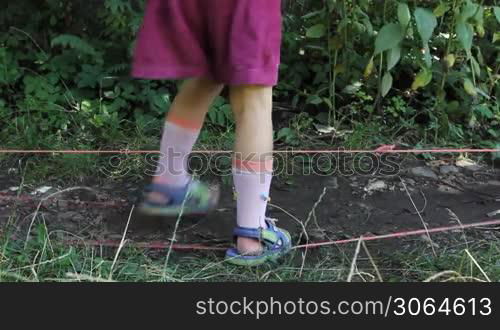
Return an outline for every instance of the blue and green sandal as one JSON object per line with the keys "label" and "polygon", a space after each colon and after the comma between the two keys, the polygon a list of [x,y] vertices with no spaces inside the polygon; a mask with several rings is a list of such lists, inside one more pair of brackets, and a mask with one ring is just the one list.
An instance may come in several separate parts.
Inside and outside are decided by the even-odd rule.
{"label": "blue and green sandal", "polygon": [[235,247],[226,251],[226,261],[234,265],[251,267],[261,265],[268,262],[273,263],[290,251],[292,246],[291,240],[291,236],[288,231],[277,227],[272,219],[265,219],[268,226],[267,229],[260,228],[260,229],[237,227],[234,230],[234,237],[244,237],[258,239],[263,245],[263,252],[259,255],[241,255]]}
{"label": "blue and green sandal", "polygon": [[186,216],[195,215],[205,215],[215,208],[218,202],[220,193],[218,187],[213,187],[196,180],[192,180],[186,187],[180,188],[171,187],[167,185],[159,184],[152,184],[147,186],[144,191],[145,195],[151,193],[158,193],[165,196],[166,203],[160,203],[149,200],[146,195],[141,204],[139,209],[142,213],[153,216],[177,216],[181,213]]}

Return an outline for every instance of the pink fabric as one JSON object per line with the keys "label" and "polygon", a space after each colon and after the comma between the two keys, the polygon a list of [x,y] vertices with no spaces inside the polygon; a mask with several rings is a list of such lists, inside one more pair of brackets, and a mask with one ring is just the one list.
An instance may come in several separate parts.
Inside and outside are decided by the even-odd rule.
{"label": "pink fabric", "polygon": [[266,85],[276,85],[278,78],[278,68],[280,63],[281,29],[281,0],[149,0],[143,24],[138,36],[134,56],[132,75],[137,78],[154,79],[180,79],[198,77],[210,78],[228,85],[255,84]]}

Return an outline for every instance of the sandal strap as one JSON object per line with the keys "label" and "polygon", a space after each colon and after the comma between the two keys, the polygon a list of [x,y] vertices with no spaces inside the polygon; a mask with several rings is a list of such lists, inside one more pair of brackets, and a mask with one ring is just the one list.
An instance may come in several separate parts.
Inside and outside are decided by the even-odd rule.
{"label": "sandal strap", "polygon": [[[158,193],[162,195],[169,200],[169,205],[181,204],[184,200],[189,190],[190,183],[184,187],[172,187],[168,185],[158,184],[153,183],[145,187],[144,191],[147,193]],[[156,203],[148,202],[153,204],[164,205],[164,203]]]}
{"label": "sandal strap", "polygon": [[241,237],[257,239],[261,240],[261,229],[251,228],[249,228],[237,226],[234,230],[233,235],[236,237]]}
{"label": "sandal strap", "polygon": [[263,243],[267,249],[274,249],[279,247],[278,243],[287,241],[287,237],[279,230],[277,230],[276,226],[270,221],[266,219],[268,227],[267,229],[259,228],[247,228],[238,226],[234,229],[233,233],[234,237],[241,237],[257,239]]}

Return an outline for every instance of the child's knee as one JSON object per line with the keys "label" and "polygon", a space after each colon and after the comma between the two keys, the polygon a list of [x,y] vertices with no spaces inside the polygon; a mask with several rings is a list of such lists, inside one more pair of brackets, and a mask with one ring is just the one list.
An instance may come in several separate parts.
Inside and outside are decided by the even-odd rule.
{"label": "child's knee", "polygon": [[241,113],[249,111],[254,112],[270,112],[272,109],[272,87],[267,86],[253,85],[243,85],[241,86],[237,86],[231,87],[230,92],[230,97],[233,110],[236,113]]}
{"label": "child's knee", "polygon": [[237,86],[233,86],[231,87],[231,91],[232,95],[243,97],[263,97],[268,95],[273,92],[272,91],[273,88],[271,86],[257,85],[241,85]]}
{"label": "child's knee", "polygon": [[223,84],[207,78],[193,78],[193,83],[195,87],[196,88],[205,92],[208,94],[220,94],[224,86]]}
{"label": "child's knee", "polygon": [[224,85],[209,79],[203,78],[193,78],[186,81],[181,88],[178,98],[181,101],[185,103],[190,104],[193,106],[199,105],[201,107],[208,107],[215,98],[220,94],[224,87]]}

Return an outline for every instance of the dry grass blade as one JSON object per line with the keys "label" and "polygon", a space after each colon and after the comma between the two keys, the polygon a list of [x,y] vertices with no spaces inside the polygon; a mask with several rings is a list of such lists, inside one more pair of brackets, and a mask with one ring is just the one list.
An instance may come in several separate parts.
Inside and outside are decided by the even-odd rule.
{"label": "dry grass blade", "polygon": [[114,258],[110,269],[110,273],[108,279],[108,280],[112,280],[113,271],[119,255],[121,251],[125,244],[125,239],[128,229],[129,225],[135,206],[136,205],[132,205],[132,206],[122,237],[118,248]]}
{"label": "dry grass blade", "polygon": [[347,280],[347,282],[351,282],[352,280],[352,278],[355,272],[356,264],[357,260],[360,250],[361,245],[363,238],[362,236],[361,236],[358,241],[356,248],[351,265],[349,274]]}
{"label": "dry grass blade", "polygon": [[[322,201],[326,193],[327,187],[324,187],[322,192],[310,211],[306,220],[304,224],[303,225],[303,232],[306,236],[307,243],[309,243],[309,236],[307,233],[307,226],[313,217],[316,218],[315,213],[316,209],[318,206]],[[307,247],[303,252],[302,255],[302,259],[301,268],[299,274],[299,278],[302,277],[304,267],[308,251]],[[301,234],[298,241],[300,242],[302,238],[302,232]]]}
{"label": "dry grass blade", "polygon": [[83,187],[77,186],[79,187],[73,187],[62,190],[49,195],[41,199],[34,213],[31,221],[27,231],[25,244],[24,247],[26,249],[29,239],[29,235],[30,235],[33,224],[43,203],[47,200],[52,198],[60,194],[71,191],[78,190],[88,190],[93,192],[95,191],[91,188],[87,187]]}
{"label": "dry grass blade", "polygon": [[268,205],[277,209],[285,213],[286,214],[300,225],[302,229],[302,232],[306,237],[308,240],[308,235],[305,227],[303,222],[295,216],[286,210],[279,206],[275,204],[273,204],[269,202]]}
{"label": "dry grass blade", "polygon": [[78,281],[100,282],[111,283],[116,281],[114,281],[109,279],[105,279],[100,277],[93,277],[88,275],[75,273],[66,273],[66,276],[71,279],[74,279]]}
{"label": "dry grass blade", "polygon": [[379,270],[366,245],[365,241],[361,241],[365,252],[367,255],[373,267],[380,282],[383,282],[383,279]]}
{"label": "dry grass blade", "polygon": [[482,280],[471,276],[458,276],[456,277],[452,277],[448,279],[443,280],[442,282],[460,281],[465,282],[475,281],[476,282],[486,283],[487,281]]}
{"label": "dry grass blade", "polygon": [[35,281],[23,276],[13,273],[0,270],[0,278],[3,277],[8,278],[12,278],[19,281],[28,282],[35,282]]}
{"label": "dry grass blade", "polygon": [[469,246],[466,234],[465,229],[463,226],[463,224],[460,219],[451,209],[447,208],[446,209],[447,211],[450,216],[450,218],[458,223],[462,228],[462,233],[464,238],[465,244],[467,249],[469,249]]}
{"label": "dry grass blade", "polygon": [[176,237],[179,225],[181,220],[184,213],[186,203],[188,199],[188,195],[187,193],[181,205],[181,209],[178,215],[172,235],[170,242],[171,242],[166,256],[163,270],[162,281],[166,281],[167,277],[168,278],[167,274],[167,270],[168,264],[172,250],[172,246],[176,241]]}
{"label": "dry grass blade", "polygon": [[482,268],[468,250],[469,249],[465,249],[466,254],[467,254],[472,261],[482,274],[488,282],[491,282],[490,278],[488,276],[484,271]]}
{"label": "dry grass blade", "polygon": [[447,270],[449,271],[443,271],[433,275],[424,280],[424,282],[431,282],[439,278],[441,278],[445,276],[451,276],[455,277],[455,278],[460,276],[461,275],[457,272],[455,271],[451,271]]}
{"label": "dry grass blade", "polygon": [[426,232],[426,234],[430,242],[431,248],[435,257],[437,254],[434,247],[434,244],[431,238],[429,233],[428,228],[422,216],[409,192],[405,182],[404,181],[400,176],[399,178],[404,188],[406,193],[409,198],[421,221],[422,225],[423,225]]}

